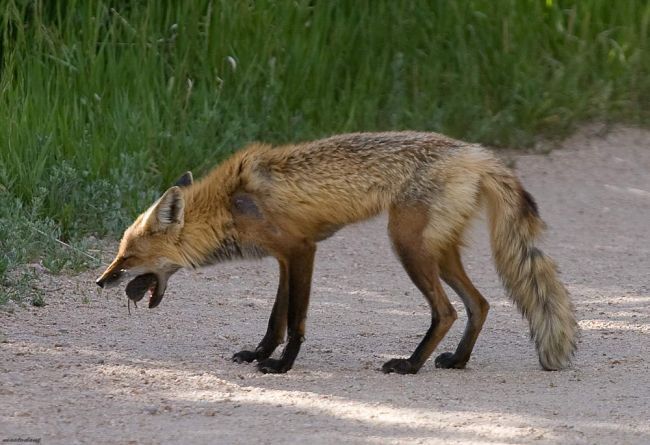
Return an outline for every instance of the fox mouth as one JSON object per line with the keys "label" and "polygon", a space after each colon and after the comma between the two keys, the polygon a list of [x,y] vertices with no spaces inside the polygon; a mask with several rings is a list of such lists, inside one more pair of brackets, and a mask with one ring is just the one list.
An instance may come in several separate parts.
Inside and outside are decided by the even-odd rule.
{"label": "fox mouth", "polygon": [[159,305],[162,300],[165,290],[165,286],[161,286],[159,278],[154,273],[146,273],[148,274],[138,275],[127,284],[125,291],[128,298],[135,303],[141,300],[147,292],[150,292],[148,304],[148,308],[154,308]]}

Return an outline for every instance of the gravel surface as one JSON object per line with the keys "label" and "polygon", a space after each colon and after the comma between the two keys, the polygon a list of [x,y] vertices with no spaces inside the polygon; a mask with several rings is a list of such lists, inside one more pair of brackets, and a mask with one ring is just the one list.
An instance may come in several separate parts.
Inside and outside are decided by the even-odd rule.
{"label": "gravel surface", "polygon": [[[472,233],[473,244],[463,254],[469,275],[491,304],[491,311],[466,370],[436,370],[431,359],[416,376],[384,375],[378,370],[387,359],[410,354],[429,325],[428,307],[391,253],[383,217],[345,229],[319,245],[306,340],[293,370],[285,375],[262,375],[252,365],[231,363],[230,356],[243,347],[254,347],[263,335],[275,292],[277,268],[273,260],[224,264],[195,272],[181,271],[172,280],[162,304],[152,311],[141,306],[128,316],[123,289],[98,294],[93,281],[99,271],[73,276],[42,276],[47,305],[42,308],[9,305],[0,310],[0,439],[41,439],[42,444],[103,443],[127,444],[302,443],[576,443],[650,443],[650,132],[619,127],[604,136],[586,128],[549,155],[514,156],[516,168],[525,185],[536,198],[549,229],[541,247],[556,259],[575,303],[582,333],[574,366],[561,372],[542,372],[528,336],[528,328],[500,286],[490,258],[484,219],[478,220]],[[459,298],[448,289],[460,317],[437,351],[454,350],[466,319]]]}

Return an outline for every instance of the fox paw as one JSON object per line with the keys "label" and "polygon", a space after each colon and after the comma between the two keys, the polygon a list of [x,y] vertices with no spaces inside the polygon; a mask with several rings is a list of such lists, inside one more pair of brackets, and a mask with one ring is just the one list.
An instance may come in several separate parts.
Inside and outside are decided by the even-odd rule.
{"label": "fox paw", "polygon": [[385,363],[382,367],[382,372],[386,373],[390,373],[394,372],[400,374],[413,374],[417,373],[418,369],[407,359],[392,359]]}
{"label": "fox paw", "polygon": [[267,359],[260,361],[257,366],[258,370],[265,374],[270,373],[286,373],[290,368],[281,360],[277,359],[267,358]]}
{"label": "fox paw", "polygon": [[256,351],[243,350],[239,352],[238,352],[233,355],[232,360],[233,361],[240,364],[243,363],[249,363],[257,359],[258,355]]}
{"label": "fox paw", "polygon": [[458,359],[453,353],[449,352],[445,352],[436,357],[435,362],[435,368],[452,369],[464,369],[467,362]]}

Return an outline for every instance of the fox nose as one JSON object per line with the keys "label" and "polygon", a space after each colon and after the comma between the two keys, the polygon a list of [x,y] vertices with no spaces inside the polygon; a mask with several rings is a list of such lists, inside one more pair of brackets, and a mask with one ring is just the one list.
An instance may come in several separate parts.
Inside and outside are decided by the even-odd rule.
{"label": "fox nose", "polygon": [[105,287],[104,286],[104,280],[103,280],[100,278],[96,280],[96,284],[101,288]]}

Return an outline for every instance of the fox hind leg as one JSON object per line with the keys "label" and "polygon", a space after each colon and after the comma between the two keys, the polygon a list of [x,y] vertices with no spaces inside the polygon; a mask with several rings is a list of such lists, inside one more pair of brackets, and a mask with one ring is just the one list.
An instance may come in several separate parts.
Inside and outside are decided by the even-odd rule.
{"label": "fox hind leg", "polygon": [[431,309],[431,324],[424,337],[413,353],[408,359],[398,358],[390,360],[383,365],[382,371],[386,373],[394,372],[402,374],[415,373],[420,369],[449,329],[456,318],[456,312],[446,296],[439,279],[438,264],[439,256],[435,244],[427,242],[423,236],[424,230],[428,224],[427,209],[416,207],[395,207],[390,210],[389,217],[389,233],[396,253],[409,276],[427,300]]}
{"label": "fox hind leg", "polygon": [[461,263],[459,250],[456,245],[445,252],[441,260],[440,267],[441,278],[459,295],[465,306],[468,318],[463,337],[454,353],[446,352],[438,356],[435,360],[435,366],[439,368],[464,368],[471,355],[474,345],[486,318],[489,308],[489,304],[469,279]]}

